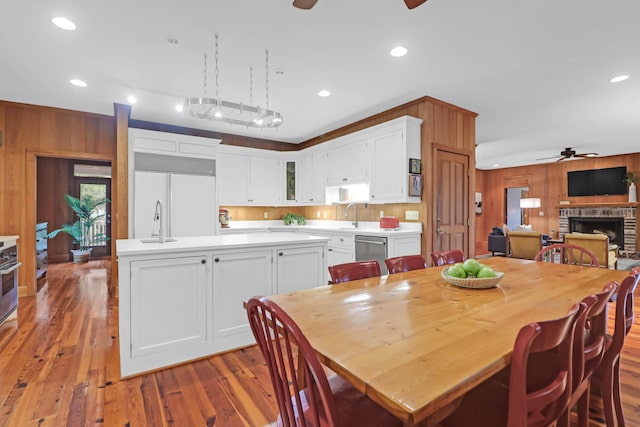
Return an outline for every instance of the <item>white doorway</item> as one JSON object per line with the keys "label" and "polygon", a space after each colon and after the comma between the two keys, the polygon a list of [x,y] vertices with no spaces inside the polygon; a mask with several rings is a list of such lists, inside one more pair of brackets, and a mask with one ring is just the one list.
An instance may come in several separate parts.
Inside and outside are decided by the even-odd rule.
{"label": "white doorway", "polygon": [[514,231],[523,221],[522,214],[522,210],[520,206],[520,200],[523,196],[523,193],[528,192],[529,188],[527,187],[519,187],[515,188],[506,188],[506,220],[507,226]]}

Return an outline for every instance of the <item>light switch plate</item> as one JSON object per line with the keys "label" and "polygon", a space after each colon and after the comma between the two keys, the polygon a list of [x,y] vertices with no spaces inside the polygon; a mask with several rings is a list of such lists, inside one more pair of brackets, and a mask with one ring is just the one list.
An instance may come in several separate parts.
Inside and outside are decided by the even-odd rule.
{"label": "light switch plate", "polygon": [[380,218],[384,217],[384,211],[381,210],[379,213]]}
{"label": "light switch plate", "polygon": [[418,220],[419,218],[419,212],[417,211],[405,211],[405,216],[406,220]]}
{"label": "light switch plate", "polygon": [[268,217],[268,212],[265,211],[263,214],[264,219],[267,219]]}

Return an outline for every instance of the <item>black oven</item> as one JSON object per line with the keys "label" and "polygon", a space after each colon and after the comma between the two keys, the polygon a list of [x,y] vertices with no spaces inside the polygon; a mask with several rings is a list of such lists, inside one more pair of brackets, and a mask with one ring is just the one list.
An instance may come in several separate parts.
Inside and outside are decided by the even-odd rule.
{"label": "black oven", "polygon": [[17,251],[17,246],[13,245],[8,247],[0,247],[0,277],[1,283],[0,306],[0,323],[7,318],[17,306],[18,300],[18,295],[17,270],[22,264],[18,262]]}

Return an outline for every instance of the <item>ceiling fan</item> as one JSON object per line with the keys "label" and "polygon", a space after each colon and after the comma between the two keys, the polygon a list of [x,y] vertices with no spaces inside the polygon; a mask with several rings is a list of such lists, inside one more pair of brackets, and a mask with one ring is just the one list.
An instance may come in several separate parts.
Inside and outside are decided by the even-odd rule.
{"label": "ceiling fan", "polygon": [[[294,7],[307,10],[312,8],[316,4],[317,0],[294,0],[293,5]],[[409,9],[415,8],[426,2],[428,0],[403,0]]]}
{"label": "ceiling fan", "polygon": [[569,147],[568,147],[559,153],[561,154],[550,157],[535,159],[538,160],[546,160],[556,158],[560,161],[567,159],[576,158],[583,158],[596,157],[599,153],[582,153],[578,154],[576,151]]}

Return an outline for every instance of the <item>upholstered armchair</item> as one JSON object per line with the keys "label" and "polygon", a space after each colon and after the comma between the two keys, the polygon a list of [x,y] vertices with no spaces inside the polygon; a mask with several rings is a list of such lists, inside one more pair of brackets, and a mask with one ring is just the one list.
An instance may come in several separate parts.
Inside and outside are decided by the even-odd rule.
{"label": "upholstered armchair", "polygon": [[541,249],[543,244],[542,235],[540,232],[530,231],[510,231],[507,233],[508,241],[508,249],[510,252],[510,256],[516,258],[529,259],[533,260]]}
{"label": "upholstered armchair", "polygon": [[617,269],[619,253],[618,245],[610,245],[608,236],[604,234],[570,233],[564,235],[564,240],[566,243],[576,245],[585,248],[594,254],[597,258],[601,267]]}

